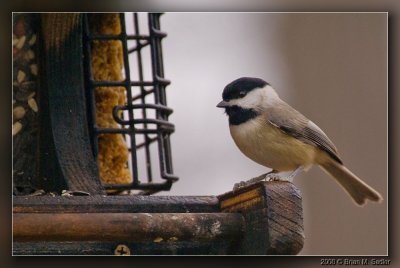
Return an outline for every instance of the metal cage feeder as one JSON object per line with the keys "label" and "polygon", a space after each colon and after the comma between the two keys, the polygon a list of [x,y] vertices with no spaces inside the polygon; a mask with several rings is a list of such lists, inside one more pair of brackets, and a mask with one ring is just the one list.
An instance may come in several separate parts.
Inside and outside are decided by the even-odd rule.
{"label": "metal cage feeder", "polygon": [[[164,77],[163,59],[161,41],[168,35],[160,30],[160,13],[148,13],[148,34],[141,34],[140,30],[139,14],[134,12],[132,20],[133,34],[127,33],[127,19],[124,13],[119,13],[119,20],[121,27],[121,34],[97,34],[90,30],[90,14],[85,14],[83,18],[84,36],[83,42],[84,50],[85,82],[87,93],[89,131],[91,138],[94,157],[98,158],[98,139],[100,134],[123,135],[127,143],[130,154],[129,166],[132,173],[132,183],[118,184],[104,184],[105,189],[118,190],[143,190],[139,194],[151,194],[163,190],[169,190],[173,182],[177,181],[178,177],[173,174],[171,151],[170,135],[174,132],[174,125],[167,120],[173,110],[167,106],[166,88],[171,82]],[[92,58],[91,46],[94,41],[119,40],[122,46],[124,81],[98,81],[93,78],[91,62]],[[99,127],[96,123],[95,89],[99,87],[124,87],[126,94],[126,104],[113,107],[112,118],[122,127],[112,128]],[[165,182],[155,182],[150,145],[157,143],[160,176]],[[146,48],[150,50],[151,70],[151,80],[145,80],[145,72],[143,54]],[[137,150],[144,150],[144,158],[146,170],[145,174],[139,174]],[[132,78],[134,71],[137,75],[137,81]],[[134,46],[129,47],[129,42],[134,42]],[[143,177],[146,182],[140,182]]]}

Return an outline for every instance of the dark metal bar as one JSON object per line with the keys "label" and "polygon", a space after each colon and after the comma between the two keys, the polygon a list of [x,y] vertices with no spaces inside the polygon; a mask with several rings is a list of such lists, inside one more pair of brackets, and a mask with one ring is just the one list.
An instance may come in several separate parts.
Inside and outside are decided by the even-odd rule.
{"label": "dark metal bar", "polygon": [[[124,190],[132,189],[151,190],[166,190],[170,189],[170,187],[169,183],[140,183],[136,184],[132,183],[133,184],[106,184],[103,186],[107,189]],[[175,182],[174,177],[171,177],[171,182]]]}
{"label": "dark metal bar", "polygon": [[123,119],[116,117],[114,117],[115,121],[119,124],[123,125],[140,124],[155,124],[161,127],[166,128],[172,130],[174,129],[174,125],[173,124],[163,120],[147,118],[148,119],[142,119],[124,120]]}
{"label": "dark metal bar", "polygon": [[[153,181],[152,175],[151,154],[150,149],[150,142],[149,138],[147,134],[143,137],[145,138],[144,147],[145,147],[146,169],[149,183]],[[142,59],[141,48],[144,46],[140,42],[140,40],[136,40],[137,54],[138,68],[139,76],[139,80],[142,81],[144,80]],[[145,101],[145,90],[142,85],[140,88],[141,93],[142,111],[143,117],[146,121],[147,117]],[[136,12],[134,15],[134,21],[135,35],[139,35],[139,26],[138,15]],[[147,105],[147,107],[157,108],[155,109],[162,108],[158,105],[153,105],[151,106]],[[147,129],[147,123],[144,123],[144,129]],[[136,146],[132,148],[139,148]],[[132,103],[128,103],[129,106]],[[136,106],[137,108],[141,106]],[[136,107],[131,107],[133,109]],[[149,42],[146,44],[150,44]],[[165,108],[167,107],[163,107],[163,109]]]}
{"label": "dark metal bar", "polygon": [[[161,131],[158,129],[139,129],[135,128],[135,129],[124,128],[118,129],[120,128],[114,129],[116,128],[95,128],[95,133],[98,134],[128,134],[132,133],[141,134],[155,134],[159,135]],[[171,129],[166,129],[163,131],[168,131],[172,132],[175,130]]]}
{"label": "dark metal bar", "polygon": [[[122,40],[123,58],[125,74],[125,80],[127,83],[125,87],[127,95],[128,103],[131,103],[132,99],[132,94],[130,84],[131,81],[130,76],[129,55],[128,52],[127,41],[128,39],[126,33],[125,17],[124,13],[120,13],[120,22],[121,26]],[[133,181],[136,185],[139,181],[138,175],[137,158],[136,150],[131,150],[131,163],[133,175]],[[129,126],[132,129],[134,129],[134,117],[133,110],[128,110]],[[129,134],[132,148],[136,147],[136,138],[134,133],[130,132]]]}
{"label": "dark metal bar", "polygon": [[132,97],[132,101],[138,100],[138,99],[142,98],[143,95],[144,97],[150,94],[153,94],[155,92],[154,89],[154,88],[150,90],[145,90],[144,89],[143,94],[141,93]]}
{"label": "dark metal bar", "polygon": [[140,50],[144,47],[149,45],[150,43],[147,39],[145,42],[141,42],[138,40],[136,40],[140,43],[134,47],[128,49],[128,53],[132,53],[136,51]]}
{"label": "dark metal bar", "polygon": [[121,32],[121,34],[119,35],[113,35],[97,34],[93,34],[89,36],[89,40],[122,40],[120,41],[127,40],[148,40],[149,38],[149,36],[145,35],[127,35],[126,32]]}
{"label": "dark metal bar", "polygon": [[[161,39],[167,35],[163,33],[160,30],[159,18],[162,14],[149,13],[149,21],[150,39],[152,55],[152,62],[153,80],[159,82],[155,84],[155,101],[160,103],[166,105],[165,83],[161,83],[164,81],[164,73],[162,55],[161,43]],[[168,134],[160,135],[159,140],[160,169],[162,178],[166,179],[169,181],[175,180],[178,178],[171,174],[173,173],[172,163],[170,160],[172,156],[170,150],[169,138]],[[161,113],[156,110],[156,115],[157,119],[168,120],[168,115]]]}
{"label": "dark metal bar", "polygon": [[93,80],[90,82],[92,86],[97,87],[104,87],[127,86],[138,86],[136,87],[143,86],[153,86],[154,84],[154,82],[150,81],[143,81],[139,82],[133,81],[125,81],[127,80],[121,81],[93,81]]}
{"label": "dark metal bar", "polygon": [[[159,59],[157,56],[158,52],[157,48],[158,38],[155,34],[154,30],[155,24],[155,14],[149,13],[148,18],[149,28],[150,34],[151,54],[152,70],[153,80],[158,81],[161,76],[159,74],[160,70],[158,61]],[[160,134],[158,138],[159,164],[162,178],[165,178],[164,173],[165,166],[164,151],[165,150],[163,142],[163,138]],[[156,83],[154,87],[155,91],[154,97],[156,103],[160,103],[164,104],[160,98],[160,93],[162,85]],[[156,110],[156,117],[158,120],[163,119],[161,115],[160,111]]]}
{"label": "dark metal bar", "polygon": [[136,145],[136,149],[139,149],[144,146],[149,145],[154,142],[157,141],[157,137],[153,138],[148,138],[150,139],[146,142],[141,143]]}

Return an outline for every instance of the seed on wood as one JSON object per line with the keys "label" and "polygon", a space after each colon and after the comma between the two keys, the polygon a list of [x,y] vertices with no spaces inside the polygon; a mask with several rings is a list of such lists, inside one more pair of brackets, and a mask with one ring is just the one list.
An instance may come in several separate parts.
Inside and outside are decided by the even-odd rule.
{"label": "seed on wood", "polygon": [[34,112],[38,112],[38,107],[36,102],[34,98],[32,98],[28,100],[28,104],[30,107]]}
{"label": "seed on wood", "polygon": [[30,67],[31,73],[36,76],[37,76],[38,72],[38,68],[37,64],[31,64]]}
{"label": "seed on wood", "polygon": [[28,50],[26,53],[25,57],[27,60],[31,60],[35,58],[35,55],[33,50]]}
{"label": "seed on wood", "polygon": [[158,243],[159,243],[164,240],[163,239],[162,237],[158,237],[154,239],[153,242]]}
{"label": "seed on wood", "polygon": [[13,47],[17,45],[19,41],[19,40],[14,34],[12,43]]}
{"label": "seed on wood", "polygon": [[15,47],[18,49],[21,49],[24,45],[26,40],[26,36],[24,35],[20,38],[19,39],[19,40]]}
{"label": "seed on wood", "polygon": [[22,128],[22,124],[19,122],[17,122],[13,124],[12,135],[14,136],[20,132]]}
{"label": "seed on wood", "polygon": [[26,76],[26,75],[23,71],[19,70],[17,74],[17,81],[18,83],[22,83],[24,80]]}
{"label": "seed on wood", "polygon": [[25,114],[25,110],[22,106],[18,106],[13,109],[13,113],[14,119],[18,120],[23,118]]}
{"label": "seed on wood", "polygon": [[71,197],[72,196],[70,192],[71,191],[63,190],[62,191],[61,196],[67,197]]}
{"label": "seed on wood", "polygon": [[28,195],[29,196],[41,196],[45,195],[45,191],[42,189],[38,189],[40,190],[37,190],[34,192]]}
{"label": "seed on wood", "polygon": [[36,43],[36,37],[37,39],[36,34],[33,34],[31,38],[28,43],[31,47],[32,46]]}

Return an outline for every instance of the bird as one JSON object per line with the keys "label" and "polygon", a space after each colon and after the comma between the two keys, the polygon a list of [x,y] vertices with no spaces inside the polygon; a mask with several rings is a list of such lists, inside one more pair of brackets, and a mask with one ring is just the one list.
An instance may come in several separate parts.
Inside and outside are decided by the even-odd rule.
{"label": "bird", "polygon": [[[236,189],[263,180],[292,180],[300,171],[307,171],[312,165],[318,165],[332,177],[350,196],[357,205],[362,206],[368,200],[380,203],[383,199],[379,193],[349,170],[343,163],[334,144],[322,130],[314,123],[281,99],[273,87],[263,79],[254,77],[241,77],[226,85],[222,94],[222,100],[217,104],[217,108],[223,108],[228,117],[230,133],[236,145],[243,154],[255,162],[272,170],[263,176],[234,185]],[[281,174],[289,171],[291,173],[284,178]]]}

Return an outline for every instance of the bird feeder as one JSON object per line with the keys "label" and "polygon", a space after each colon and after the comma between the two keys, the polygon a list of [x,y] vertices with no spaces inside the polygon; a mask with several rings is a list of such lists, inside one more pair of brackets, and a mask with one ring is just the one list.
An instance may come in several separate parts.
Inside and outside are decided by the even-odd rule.
{"label": "bird feeder", "polygon": [[164,75],[162,41],[167,35],[161,29],[159,13],[111,13],[99,14],[70,13],[22,14],[15,13],[13,19],[13,68],[14,72],[13,95],[13,255],[177,255],[233,254],[237,255],[298,254],[304,242],[301,199],[299,191],[290,182],[262,182],[216,196],[153,196],[158,192],[170,190],[179,179],[173,170],[170,138],[176,127],[168,120],[173,110],[167,104],[167,88],[171,83]]}

